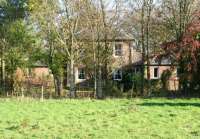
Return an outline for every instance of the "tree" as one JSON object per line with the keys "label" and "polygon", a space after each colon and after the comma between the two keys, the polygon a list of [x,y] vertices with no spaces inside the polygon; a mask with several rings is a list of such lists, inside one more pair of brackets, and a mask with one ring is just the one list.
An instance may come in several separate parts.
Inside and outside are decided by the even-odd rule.
{"label": "tree", "polygon": [[[189,92],[188,87],[191,86],[189,82],[191,81],[191,76],[190,72],[191,72],[190,68],[194,68],[195,69],[193,66],[189,66],[195,63],[195,61],[194,57],[196,58],[195,54],[193,53],[192,55],[192,52],[198,52],[197,49],[193,50],[193,48],[197,48],[197,44],[193,37],[192,38],[192,33],[191,28],[195,28],[196,31],[198,31],[198,28],[194,27],[194,20],[199,21],[195,18],[198,16],[194,14],[198,8],[198,1],[194,0],[188,1],[190,0],[177,0],[175,1],[167,1],[163,2],[163,7],[165,7],[163,11],[165,13],[164,15],[165,25],[171,30],[172,34],[171,42],[170,43],[166,43],[164,44],[165,52],[171,56],[176,63],[177,61],[179,70],[181,73],[179,77],[180,77],[180,88],[186,96],[187,91],[188,92]],[[198,32],[193,31],[193,33],[197,33]],[[190,63],[190,62],[194,62],[194,63]]]}
{"label": "tree", "polygon": [[200,89],[198,88],[200,79],[198,75],[199,69],[200,57],[199,59],[200,47],[200,41],[198,35],[200,31],[200,22],[199,18],[200,16],[199,12],[193,14],[194,17],[192,21],[187,25],[186,26],[186,30],[182,35],[182,36],[179,41],[175,41],[163,44],[164,49],[167,54],[175,56],[176,60],[179,64],[180,67],[179,72],[180,82],[183,88],[182,89],[184,92],[185,96],[186,94],[188,95],[190,91],[195,90],[195,88]]}
{"label": "tree", "polygon": [[[120,27],[120,21],[122,17],[120,11],[121,13],[121,9],[119,8],[121,4],[121,2],[120,1],[116,1],[112,3],[110,2],[106,2],[102,0],[100,0],[97,4],[99,16],[99,21],[97,31],[98,36],[97,39],[97,88],[97,98],[103,98],[103,96],[107,94],[106,89],[108,83],[109,85],[110,75],[112,75],[113,69],[111,62],[112,63],[113,44],[115,44],[116,39],[119,39],[122,31],[123,31]],[[109,8],[109,5],[112,5],[112,8]]]}
{"label": "tree", "polygon": [[28,1],[30,2],[30,6],[31,14],[30,20],[33,21],[32,26],[36,27],[35,31],[38,36],[40,41],[38,45],[39,51],[36,48],[34,54],[32,57],[33,61],[37,62],[38,61],[48,66],[51,71],[53,75],[55,90],[55,94],[59,96],[62,94],[63,86],[63,80],[65,64],[64,65],[65,54],[63,54],[60,42],[57,39],[59,38],[58,29],[60,29],[59,25],[60,23],[61,22],[57,21],[62,13],[61,9],[59,5],[59,1],[52,0],[42,1],[39,0],[35,1],[31,0],[33,1]]}
{"label": "tree", "polygon": [[26,25],[26,21],[24,20],[27,15],[28,11],[27,2],[26,0],[22,0],[16,1],[9,0],[7,1],[1,1],[1,5],[0,10],[1,14],[0,18],[1,34],[0,40],[1,38],[1,45],[0,43],[1,49],[1,76],[1,80],[4,87],[6,79],[9,79],[11,84],[11,88],[13,91],[13,79],[14,73],[18,67],[24,68],[27,64],[28,53],[29,47],[31,47],[34,42],[30,33]]}
{"label": "tree", "polygon": [[[147,92],[150,96],[151,91],[150,74],[150,58],[151,54],[153,54],[152,48],[153,48],[155,44],[152,42],[155,42],[156,38],[154,41],[153,35],[154,36],[156,35],[152,34],[153,32],[153,23],[152,25],[153,20],[152,20],[155,15],[156,9],[156,5],[154,0],[139,0],[134,2],[130,1],[131,9],[132,9],[130,14],[134,14],[130,16],[136,21],[131,22],[129,21],[128,21],[131,27],[132,25],[132,33],[137,39],[141,47],[142,59],[142,64],[141,73],[142,71],[141,77],[142,75],[141,94],[145,95],[144,94],[145,74],[145,60],[147,63],[147,79],[148,81]],[[139,21],[139,25],[138,23]]]}
{"label": "tree", "polygon": [[81,49],[81,45],[82,43],[83,42],[79,41],[79,37],[80,33],[84,30],[81,25],[80,16],[81,18],[81,11],[82,9],[81,4],[84,2],[79,0],[75,1],[64,0],[63,2],[62,0],[63,6],[63,12],[61,15],[60,21],[59,25],[61,26],[57,31],[58,38],[57,39],[61,44],[62,49],[64,52],[67,60],[66,63],[68,66],[69,80],[70,96],[71,98],[75,98],[76,97],[76,93],[75,74],[75,65],[80,56],[79,53]]}
{"label": "tree", "polygon": [[[67,65],[68,78],[69,80],[70,95],[73,99],[76,95],[75,74],[75,65],[79,64],[81,61],[85,61],[81,54],[86,49],[90,51],[92,47],[94,67],[95,81],[96,86],[101,93],[97,93],[100,99],[102,96],[102,82],[103,84],[102,77],[103,63],[106,63],[103,65],[108,65],[108,57],[110,57],[111,48],[108,44],[106,36],[110,33],[106,30],[112,26],[105,25],[107,21],[107,17],[104,15],[106,11],[103,6],[104,3],[97,3],[91,0],[85,1],[61,1],[62,6],[60,8],[58,1],[53,1],[49,0],[48,3],[44,2],[39,4],[32,0],[32,5],[36,4],[38,6],[31,6],[32,7],[38,7],[34,10],[35,12],[35,18],[36,24],[39,28],[39,31],[43,32],[44,38],[46,42],[46,46],[50,46],[50,50],[54,50],[48,53],[53,56],[52,52],[58,52],[63,55],[63,60],[65,64],[61,63],[57,65]],[[83,44],[88,44],[88,48],[84,47]],[[104,70],[107,71],[107,66],[105,66]],[[48,59],[52,59],[50,56]],[[48,62],[49,64],[52,60]],[[50,69],[53,71],[53,68]],[[84,7],[81,6],[84,5]],[[57,21],[54,20],[57,19]]]}

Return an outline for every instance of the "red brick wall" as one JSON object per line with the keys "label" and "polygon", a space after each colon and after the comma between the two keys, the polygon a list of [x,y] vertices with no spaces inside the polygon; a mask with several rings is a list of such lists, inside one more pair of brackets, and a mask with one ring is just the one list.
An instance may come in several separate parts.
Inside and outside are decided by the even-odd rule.
{"label": "red brick wall", "polygon": [[31,74],[35,76],[37,78],[41,78],[41,77],[50,75],[49,70],[48,68],[44,67],[37,67],[32,69],[31,70]]}

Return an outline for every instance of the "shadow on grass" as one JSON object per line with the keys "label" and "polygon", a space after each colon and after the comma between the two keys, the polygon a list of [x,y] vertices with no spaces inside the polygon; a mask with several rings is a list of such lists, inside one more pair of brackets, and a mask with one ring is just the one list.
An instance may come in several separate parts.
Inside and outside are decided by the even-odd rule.
{"label": "shadow on grass", "polygon": [[167,106],[173,106],[171,107],[176,106],[183,106],[181,107],[189,106],[196,107],[200,107],[200,103],[180,103],[166,102],[161,103],[153,102],[145,102],[147,103],[138,104],[136,105],[143,106],[151,106],[149,107],[154,106],[160,106],[158,107]]}

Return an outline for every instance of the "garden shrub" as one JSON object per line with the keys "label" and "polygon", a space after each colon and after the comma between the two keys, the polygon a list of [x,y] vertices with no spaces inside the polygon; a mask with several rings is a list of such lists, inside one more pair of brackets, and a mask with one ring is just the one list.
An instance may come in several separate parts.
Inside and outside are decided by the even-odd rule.
{"label": "garden shrub", "polygon": [[163,89],[166,89],[167,90],[169,82],[169,80],[172,74],[170,70],[168,70],[170,69],[166,70],[162,73],[161,78],[162,85]]}
{"label": "garden shrub", "polygon": [[123,91],[121,90],[122,86],[122,84],[118,81],[108,81],[106,84],[104,89],[105,93],[106,96],[115,97],[122,97],[123,95]]}

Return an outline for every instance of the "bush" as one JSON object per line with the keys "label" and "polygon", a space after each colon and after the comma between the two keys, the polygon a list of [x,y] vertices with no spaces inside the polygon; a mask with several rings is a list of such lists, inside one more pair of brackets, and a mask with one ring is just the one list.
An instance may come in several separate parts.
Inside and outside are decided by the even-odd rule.
{"label": "bush", "polygon": [[142,79],[141,73],[124,73],[123,77],[122,84],[124,84],[124,91],[127,92],[131,91],[138,92],[140,91]]}
{"label": "bush", "polygon": [[169,81],[169,77],[170,78],[172,74],[170,70],[166,70],[162,73],[161,77],[161,81],[163,86],[164,87],[162,88],[167,90],[168,85]]}
{"label": "bush", "polygon": [[104,89],[106,96],[115,97],[122,97],[123,95],[123,90],[122,92],[120,88],[122,87],[122,84],[120,82],[116,81],[117,82],[113,81],[115,82],[111,81],[108,81],[107,84],[106,84]]}

